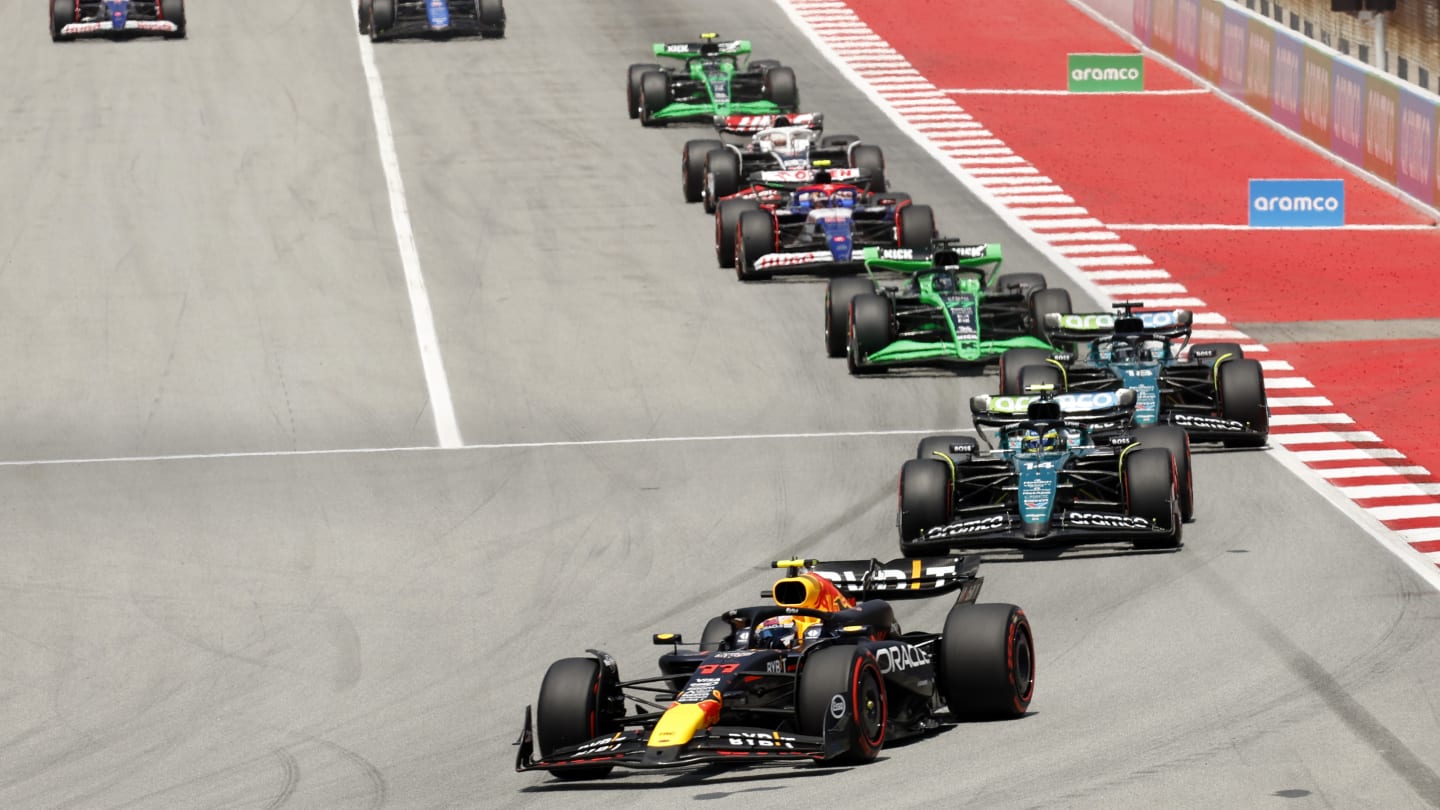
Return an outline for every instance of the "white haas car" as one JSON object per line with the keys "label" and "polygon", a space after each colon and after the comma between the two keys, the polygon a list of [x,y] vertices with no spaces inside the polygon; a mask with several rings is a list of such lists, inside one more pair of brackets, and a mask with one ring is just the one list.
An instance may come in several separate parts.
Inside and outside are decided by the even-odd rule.
{"label": "white haas car", "polygon": [[748,141],[734,142],[718,139],[689,140],[682,151],[682,184],[686,202],[702,202],[706,213],[713,213],[720,200],[757,186],[779,191],[814,182],[813,173],[817,161],[827,161],[832,182],[846,182],[871,191],[886,191],[884,156],[879,147],[862,143],[855,135],[824,135],[822,113],[801,113],[788,115],[733,115],[714,119],[718,134],[748,136]]}

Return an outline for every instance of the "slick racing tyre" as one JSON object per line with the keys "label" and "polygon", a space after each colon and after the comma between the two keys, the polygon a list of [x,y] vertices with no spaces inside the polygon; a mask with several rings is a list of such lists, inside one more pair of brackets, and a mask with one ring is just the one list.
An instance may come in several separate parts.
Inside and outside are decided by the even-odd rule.
{"label": "slick racing tyre", "polygon": [[798,87],[795,74],[792,68],[780,66],[772,68],[765,72],[762,87],[763,97],[776,105],[786,112],[794,112],[798,110],[799,104]]}
{"label": "slick racing tyre", "polygon": [[1193,520],[1194,510],[1193,479],[1191,460],[1191,450],[1188,433],[1182,428],[1171,425],[1154,425],[1141,428],[1135,432],[1134,439],[1143,447],[1162,447],[1170,451],[1175,465],[1178,492],[1180,499],[1182,521]]}
{"label": "slick racing tyre", "polygon": [[1017,348],[1006,350],[1001,356],[999,361],[1000,391],[1001,395],[1018,395],[1023,393],[1020,380],[1020,372],[1025,366],[1047,364],[1052,354],[1042,349]]}
{"label": "slick racing tyre", "polygon": [[928,529],[947,524],[951,519],[952,493],[950,465],[937,457],[909,459],[902,465],[898,494],[898,522],[900,551],[904,557],[920,557],[926,554],[912,545]]}
{"label": "slick racing tyre", "polygon": [[164,34],[165,38],[174,39],[184,38],[186,34],[186,17],[185,0],[160,0],[158,11],[160,19],[173,23],[177,28],[176,32]]}
{"label": "slick racing tyre", "polygon": [[358,32],[361,36],[368,34],[370,29],[369,10],[369,5],[368,0],[357,0],[357,14]]}
{"label": "slick racing tyre", "polygon": [[1048,288],[1034,291],[1029,298],[1029,316],[1033,335],[1049,343],[1049,338],[1044,325],[1046,315],[1054,313],[1064,315],[1072,313],[1072,304],[1069,291],[1059,288]]}
{"label": "slick racing tyre", "polygon": [[826,292],[824,332],[827,356],[834,358],[845,356],[846,350],[850,302],[856,295],[871,294],[875,293],[875,286],[869,279],[852,277],[833,278],[828,284]]}
{"label": "slick racing tyre", "polygon": [[1018,294],[1028,298],[1033,292],[1047,288],[1048,284],[1044,276],[1038,273],[1023,272],[999,275],[993,280],[992,288],[999,292],[1010,294]]}
{"label": "slick racing tyre", "polygon": [[731,268],[735,267],[736,241],[736,233],[741,215],[746,212],[762,210],[756,201],[745,199],[727,199],[720,202],[715,212],[716,233],[715,244],[717,263],[722,268]]}
{"label": "slick racing tyre", "polygon": [[741,180],[741,159],[730,149],[719,148],[710,150],[703,155],[703,202],[706,213],[714,212],[720,201],[738,191]]}
{"label": "slick racing tyre", "polygon": [[883,193],[888,190],[888,183],[885,173],[885,163],[882,150],[877,146],[866,144],[855,145],[849,155],[850,168],[867,171],[869,177],[868,190],[878,193]]}
{"label": "slick racing tyre", "polygon": [[821,137],[819,144],[820,149],[836,149],[845,148],[854,143],[858,143],[860,140],[859,136],[848,134],[841,134],[837,135],[825,135]]}
{"label": "slick racing tyre", "polygon": [[1035,670],[1033,634],[1023,610],[1014,605],[959,603],[949,611],[939,645],[937,668],[938,685],[952,715],[962,720],[993,720],[1018,718],[1025,714],[1033,697]]}
{"label": "slick racing tyre", "polygon": [[1018,387],[1021,394],[1035,394],[1039,388],[1047,387],[1055,393],[1062,393],[1066,391],[1066,382],[1065,375],[1061,368],[1053,363],[1047,362],[1043,364],[1036,364],[1024,366],[1019,370],[1018,381]]}
{"label": "slick racing tyre", "polygon": [[1242,347],[1238,343],[1228,342],[1214,342],[1212,343],[1195,344],[1190,347],[1189,354],[1190,358],[1200,364],[1212,367],[1222,360],[1241,359],[1245,357]]}
{"label": "slick racing tyre", "polygon": [[918,251],[928,250],[936,232],[933,209],[927,205],[917,205],[912,203],[899,208],[896,215],[896,246],[902,248],[907,248]]}
{"label": "slick racing tyre", "polygon": [[871,293],[852,297],[848,321],[847,365],[851,374],[860,375],[888,371],[886,365],[872,365],[865,362],[868,356],[894,342],[896,335],[893,300],[886,296]]}
{"label": "slick racing tyre", "polygon": [[629,66],[627,73],[627,111],[630,118],[635,119],[640,118],[641,106],[641,80],[643,75],[648,72],[660,70],[660,66],[656,64],[634,64]]}
{"label": "slick racing tyre", "polygon": [[776,226],[774,217],[768,212],[762,210],[756,211],[752,210],[741,213],[735,234],[736,252],[735,267],[738,279],[742,281],[768,280],[772,273],[755,270],[755,264],[761,258],[773,252],[776,246]]}
{"label": "slick racing tyre", "polygon": [[718,616],[709,620],[703,630],[699,646],[699,652],[708,652],[721,651],[726,641],[733,635],[734,627],[722,617]]}
{"label": "slick racing tyre", "polygon": [[655,115],[671,103],[669,75],[657,70],[642,73],[640,85],[640,119],[643,126],[652,127],[665,125],[665,121],[656,119]]}
{"label": "slick racing tyre", "polygon": [[1151,537],[1134,541],[1135,548],[1179,548],[1182,538],[1182,526],[1174,463],[1169,451],[1162,448],[1142,448],[1123,453],[1121,480],[1128,514],[1149,520],[1159,527],[1171,527],[1171,533],[1164,537]]}
{"label": "slick racing tyre", "polygon": [[1215,376],[1217,396],[1219,400],[1221,416],[1226,419],[1238,421],[1259,432],[1258,436],[1225,440],[1226,447],[1260,447],[1265,445],[1268,439],[1268,406],[1261,367],[1258,361],[1251,359],[1235,359],[1222,361],[1216,368]]}
{"label": "slick racing tyre", "polygon": [[[684,198],[687,203],[699,202],[703,199],[706,180],[705,175],[706,158],[709,152],[716,149],[723,149],[724,145],[721,141],[712,139],[687,140],[682,152],[682,189]],[[713,212],[713,204],[707,212]]]}
{"label": "slick racing tyre", "polygon": [[979,444],[973,436],[965,436],[944,435],[923,438],[917,445],[916,459],[933,459],[942,460],[940,454],[957,463],[963,463],[979,453]]}
{"label": "slick racing tyre", "polygon": [[[593,738],[619,730],[621,724],[605,710],[615,694],[602,677],[601,664],[597,659],[576,657],[558,660],[551,665],[543,679],[536,710],[537,747],[542,756],[548,756],[565,747],[581,744]],[[601,765],[592,767],[557,769],[550,773],[562,780],[600,778],[609,773],[613,766]]]}
{"label": "slick racing tyre", "polygon": [[70,41],[73,37],[61,33],[64,26],[77,21],[79,6],[78,0],[52,0],[51,7],[50,29],[52,41]]}
{"label": "slick racing tyre", "polygon": [[751,72],[763,74],[775,68],[781,67],[781,61],[773,59],[757,59],[750,62],[748,66],[748,71]]}
{"label": "slick racing tyre", "polygon": [[477,7],[477,15],[482,26],[481,37],[486,38],[503,38],[505,34],[506,16],[502,0],[475,0]]}
{"label": "slick racing tyre", "polygon": [[395,0],[368,0],[369,5],[370,35],[372,41],[377,41],[395,25]]}
{"label": "slick racing tyre", "polygon": [[842,720],[841,734],[846,744],[846,751],[835,759],[837,764],[863,764],[874,760],[883,746],[888,724],[888,707],[884,679],[874,658],[869,652],[853,645],[837,645],[819,649],[805,657],[796,685],[796,718],[801,735],[824,736],[827,720]]}

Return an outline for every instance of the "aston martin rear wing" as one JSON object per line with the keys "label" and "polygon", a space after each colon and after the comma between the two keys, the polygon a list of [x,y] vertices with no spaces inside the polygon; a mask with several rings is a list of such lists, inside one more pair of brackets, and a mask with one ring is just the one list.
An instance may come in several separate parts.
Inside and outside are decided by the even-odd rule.
{"label": "aston martin rear wing", "polygon": [[1192,331],[1193,313],[1187,309],[1114,313],[1087,313],[1071,314],[1047,313],[1044,320],[1045,329],[1052,343],[1087,342],[1120,334],[1131,334],[1169,340],[1189,337]]}
{"label": "aston martin rear wing", "polygon": [[1136,394],[1132,389],[1122,388],[1111,391],[1083,392],[1054,394],[998,395],[985,394],[973,396],[970,402],[972,418],[977,430],[984,436],[983,427],[1001,428],[1017,424],[1036,417],[1031,414],[1031,404],[1049,400],[1059,407],[1059,415],[1066,423],[1091,429],[1127,426],[1133,418],[1136,406]]}

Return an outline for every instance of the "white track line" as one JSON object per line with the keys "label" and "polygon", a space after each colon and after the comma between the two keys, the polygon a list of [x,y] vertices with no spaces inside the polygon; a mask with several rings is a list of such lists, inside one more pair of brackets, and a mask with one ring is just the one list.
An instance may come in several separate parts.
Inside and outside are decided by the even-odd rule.
{"label": "white track line", "polygon": [[386,182],[393,224],[403,269],[439,448],[453,448],[463,445],[441,354],[431,306],[423,275],[405,194],[386,100],[371,41],[366,36],[357,36],[362,65],[368,87],[381,162]]}
{"label": "white track line", "polygon": [[1166,96],[1171,95],[1206,95],[1211,91],[1204,89],[1178,89],[1134,91],[1094,92],[1073,92],[1068,90],[1046,89],[1009,89],[966,88],[962,89],[943,89],[943,93],[959,95],[1018,95],[1086,97],[1095,96],[1138,95]]}
{"label": "white track line", "polygon": [[1108,223],[1107,227],[1114,230],[1163,231],[1237,231],[1260,230],[1329,231],[1428,231],[1435,230],[1437,226],[1433,224],[1350,224],[1338,226],[1308,227],[1274,227],[1258,228],[1243,224],[1180,224]]}
{"label": "white track line", "polygon": [[[485,443],[455,446],[442,449],[475,451],[492,450],[562,448],[606,446],[719,442],[772,441],[931,435],[975,432],[973,428],[947,427],[911,429],[711,435],[623,438],[615,439]],[[147,462],[164,462],[319,456],[333,456],[432,452],[440,448],[427,446],[380,448],[352,448],[276,451],[230,452],[223,453],[22,460],[0,461],[0,467],[29,467]]]}
{"label": "white track line", "polygon": [[[937,113],[947,117],[967,115],[958,104],[900,101],[865,81],[862,67],[830,47],[829,33],[809,25],[807,10],[815,7],[800,0],[776,0],[777,5],[827,60],[881,110],[901,130],[944,166],[960,184],[992,209],[996,215],[1094,298],[1103,302],[1114,296],[1145,296],[1147,306],[1205,308],[1205,301],[1190,295],[1182,284],[1097,283],[1096,273],[1077,266],[1075,257],[1063,254],[1053,241],[1082,241],[1069,236],[1072,231],[1114,231],[1125,226],[1108,226],[1092,217],[1056,215],[1029,219],[998,197],[982,175],[1038,174],[1038,169],[1023,162],[1002,167],[980,167],[974,164],[994,161],[956,159],[933,136],[933,127],[920,127],[918,113]],[[1307,464],[1341,460],[1405,458],[1399,451],[1385,447],[1303,450],[1286,448],[1286,444],[1305,446],[1352,442],[1381,443],[1376,434],[1359,431],[1295,431],[1308,425],[1276,425],[1280,430],[1271,434],[1273,457],[1434,586],[1440,589],[1440,554],[1421,555],[1380,520],[1403,517],[1440,517],[1440,506],[1362,507]],[[1313,389],[1313,383],[1301,376],[1266,376],[1267,389]],[[1090,16],[1123,35],[1119,28],[1082,5],[1080,0],[1068,0]],[[1246,340],[1241,347],[1247,353],[1268,354],[1267,347]],[[1308,407],[1321,397],[1277,397],[1273,400],[1309,400]],[[1125,37],[1147,53],[1154,53],[1133,37]],[[914,67],[900,53],[901,69]],[[1042,230],[1064,230],[1066,234],[1045,234]],[[1105,273],[1133,273],[1138,271],[1100,270]],[[1031,217],[1040,217],[1040,209],[1030,209]],[[1083,241],[1110,241],[1107,236]],[[1018,155],[1002,161],[1014,164]],[[1225,226],[1239,230],[1248,226]],[[1211,92],[1208,86],[1198,92]]]}

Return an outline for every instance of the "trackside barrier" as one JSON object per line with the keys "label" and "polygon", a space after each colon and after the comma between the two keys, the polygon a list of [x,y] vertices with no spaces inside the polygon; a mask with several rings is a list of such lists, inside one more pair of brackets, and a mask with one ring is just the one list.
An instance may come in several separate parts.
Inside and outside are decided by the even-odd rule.
{"label": "trackside barrier", "polygon": [[1224,92],[1348,162],[1370,172],[1428,206],[1440,204],[1440,97],[1316,44],[1251,11],[1216,0],[1077,0],[1152,48],[1219,87]]}

